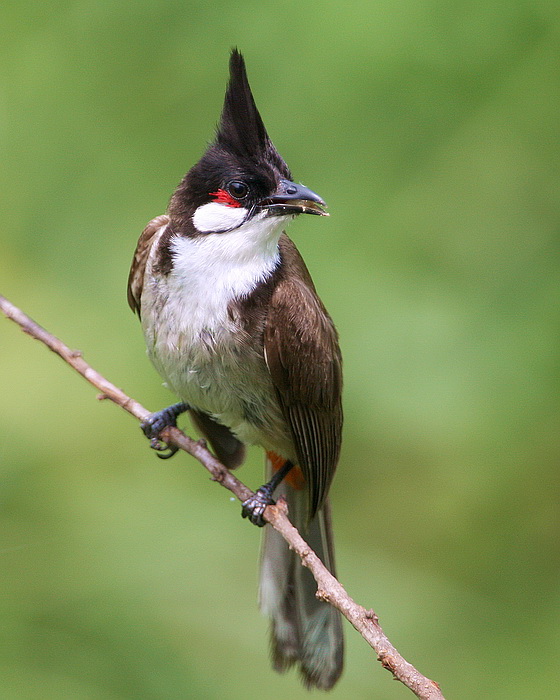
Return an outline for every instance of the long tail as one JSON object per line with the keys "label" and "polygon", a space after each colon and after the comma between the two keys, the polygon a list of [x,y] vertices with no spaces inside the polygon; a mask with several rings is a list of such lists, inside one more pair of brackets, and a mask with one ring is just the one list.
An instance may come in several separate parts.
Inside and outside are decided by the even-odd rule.
{"label": "long tail", "polygon": [[[275,670],[282,672],[297,663],[306,687],[327,690],[333,686],[341,675],[343,663],[343,638],[341,617],[338,611],[315,596],[317,585],[310,572],[302,566],[298,556],[289,549],[284,539],[270,527],[266,527],[264,535],[261,568],[260,593],[260,604],[262,612],[271,618],[272,659]],[[277,489],[276,496],[283,494],[288,503],[290,519],[330,571],[335,574],[334,553],[329,504],[327,500],[313,520],[307,524],[307,493],[285,482]],[[267,473],[271,473],[273,467],[267,458]]]}

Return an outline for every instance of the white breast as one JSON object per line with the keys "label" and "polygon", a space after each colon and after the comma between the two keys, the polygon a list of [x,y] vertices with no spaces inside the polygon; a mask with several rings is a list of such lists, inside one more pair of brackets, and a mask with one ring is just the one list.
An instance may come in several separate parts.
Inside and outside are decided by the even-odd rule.
{"label": "white breast", "polygon": [[[232,231],[224,233],[214,233],[193,238],[177,236],[172,240],[174,266],[168,280],[170,301],[176,303],[175,316],[181,333],[187,334],[193,342],[202,331],[222,330],[227,324],[227,306],[234,299],[244,297],[254,290],[258,283],[264,281],[279,263],[278,241],[284,221],[274,218],[260,218],[256,216],[249,222]],[[215,205],[223,209],[232,209],[219,205]]]}
{"label": "white breast", "polygon": [[147,267],[142,298],[142,321],[150,358],[171,389],[186,402],[214,416],[245,442],[262,444],[269,449],[279,449],[278,441],[285,443],[281,453],[286,454],[290,441],[264,360],[262,347],[245,343],[240,353],[239,335],[242,331],[228,315],[228,306],[233,300],[245,297],[271,274],[279,263],[278,239],[288,217],[265,217],[259,215],[231,232],[210,234],[193,238],[176,235],[171,242],[174,269],[166,276],[154,276],[152,272],[156,243]]}

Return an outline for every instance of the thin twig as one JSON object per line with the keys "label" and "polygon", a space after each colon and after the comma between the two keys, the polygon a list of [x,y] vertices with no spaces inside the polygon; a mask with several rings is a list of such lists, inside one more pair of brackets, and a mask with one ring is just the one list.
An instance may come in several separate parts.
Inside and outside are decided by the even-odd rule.
{"label": "thin twig", "polygon": [[[349,621],[375,651],[382,666],[388,670],[421,700],[445,700],[438,684],[424,676],[401,656],[385,635],[374,612],[366,609],[353,601],[339,582],[327,569],[288,519],[284,502],[280,500],[276,506],[267,506],[263,517],[282,535],[289,545],[299,556],[303,565],[310,570],[318,585],[317,597],[336,607]],[[69,348],[60,340],[39,325],[0,294],[0,310],[32,337],[42,342],[71,366],[103,394],[98,398],[109,399],[141,421],[146,419],[151,413],[102,376],[83,359],[81,352]],[[160,438],[167,443],[178,447],[193,456],[209,471],[213,479],[234,493],[241,502],[253,495],[252,491],[241,482],[208,451],[204,440],[194,441],[177,428],[167,427],[161,433]]]}

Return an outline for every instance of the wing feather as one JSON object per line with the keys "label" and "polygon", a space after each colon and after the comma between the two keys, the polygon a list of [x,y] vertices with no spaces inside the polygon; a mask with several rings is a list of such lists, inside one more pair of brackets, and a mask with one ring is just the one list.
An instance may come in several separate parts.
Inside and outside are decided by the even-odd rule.
{"label": "wing feather", "polygon": [[336,330],[332,321],[316,293],[308,272],[296,248],[286,236],[281,236],[280,249],[284,268],[291,273],[280,278],[273,291],[264,331],[265,358],[285,417],[290,427],[299,463],[309,488],[310,517],[320,508],[326,496],[336,469],[340,451],[342,423],[341,391],[342,387],[341,358]]}
{"label": "wing feather", "polygon": [[146,266],[156,235],[161,227],[169,223],[169,216],[165,215],[161,215],[151,220],[144,229],[138,241],[129,273],[127,294],[129,305],[133,312],[140,315],[141,307],[141,298]]}

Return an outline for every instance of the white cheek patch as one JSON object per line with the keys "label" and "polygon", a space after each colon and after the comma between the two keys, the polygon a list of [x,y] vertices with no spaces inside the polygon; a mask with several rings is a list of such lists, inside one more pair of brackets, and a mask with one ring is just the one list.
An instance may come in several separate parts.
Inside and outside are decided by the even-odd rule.
{"label": "white cheek patch", "polygon": [[197,208],[192,218],[195,227],[200,233],[223,232],[238,228],[246,219],[248,211],[245,207],[233,207],[215,202],[211,202]]}

